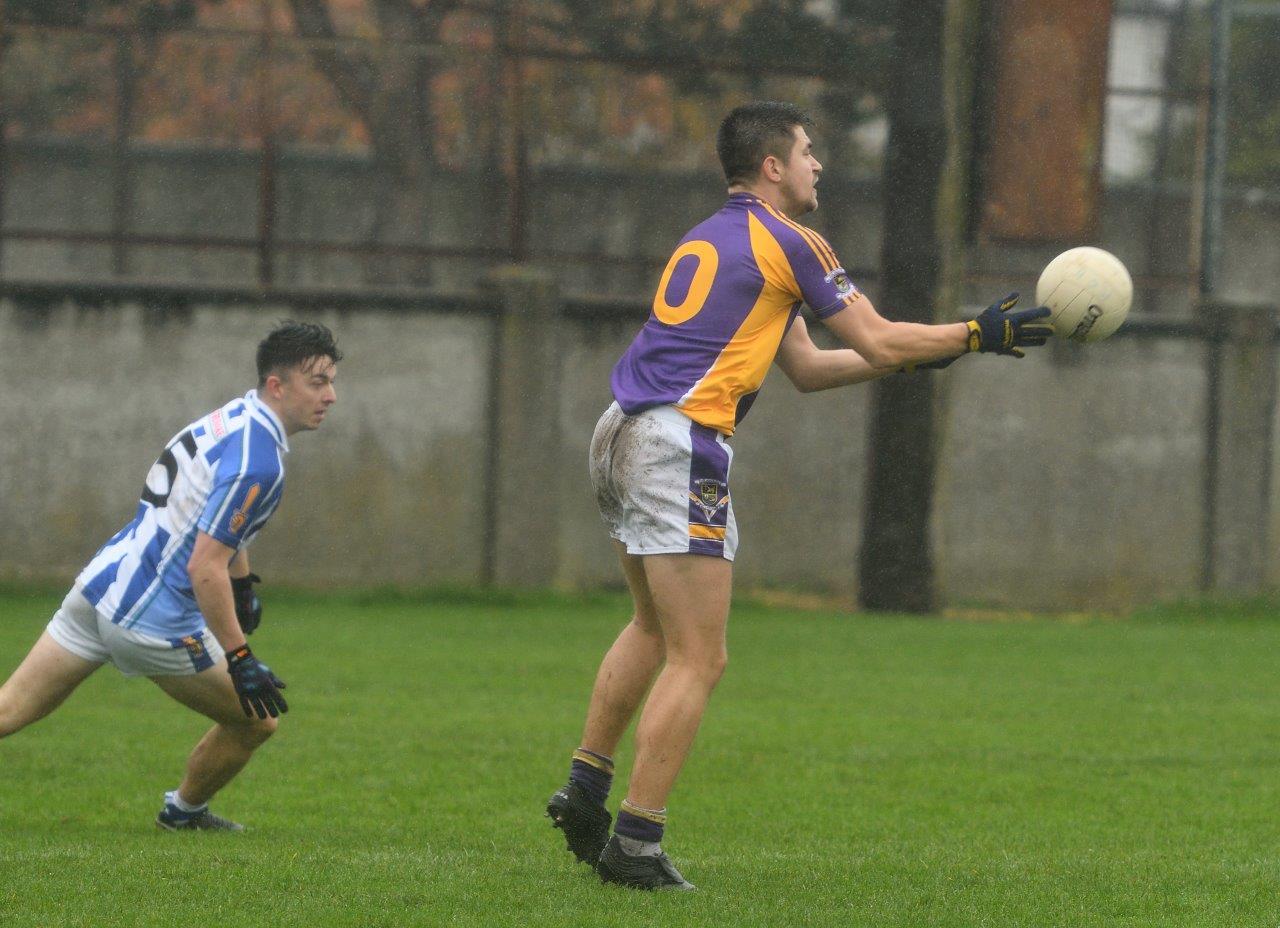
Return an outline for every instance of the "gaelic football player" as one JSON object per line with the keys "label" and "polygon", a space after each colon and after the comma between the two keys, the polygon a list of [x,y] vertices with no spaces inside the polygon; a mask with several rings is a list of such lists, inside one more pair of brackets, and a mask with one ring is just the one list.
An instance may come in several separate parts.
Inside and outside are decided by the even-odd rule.
{"label": "gaelic football player", "polygon": [[258,388],[195,421],[172,438],[147,474],[134,518],[102,547],[78,577],[41,637],[0,690],[0,737],[11,735],[55,710],[79,684],[107,661],[128,676],[147,676],[176,701],[213,720],[214,725],[191,752],[182,781],[165,796],[155,824],[166,830],[243,830],[241,825],[211,813],[207,802],[236,775],[276,729],[278,716],[287,710],[282,681],[252,653],[245,639],[259,624],[262,608],[254,592],[246,548],[278,507],[284,487],[284,462],[290,434],[318,428],[335,399],[334,378],[340,353],[328,328],[315,324],[285,323],[270,333],[257,348]]}
{"label": "gaelic football player", "polygon": [[[818,207],[817,184],[822,168],[812,151],[808,116],[790,103],[758,102],[737,108],[722,121],[716,145],[730,193],[722,209],[687,233],[661,276],[650,317],[612,372],[613,403],[597,423],[590,450],[590,471],[601,514],[614,541],[634,603],[634,615],[603,659],[589,703],[581,746],[573,754],[568,784],[553,794],[546,811],[576,857],[594,866],[603,880],[641,888],[693,889],[661,849],[668,797],[697,731],[706,703],[726,665],[725,629],[730,605],[732,567],[738,536],[729,485],[732,436],[774,361],[802,392],[854,384],[914,365],[943,366],[967,351],[1022,355],[1021,346],[1045,344],[1047,307],[1011,312],[1016,294],[994,305],[968,323],[926,325],[885,320],[851,281],[826,240],[796,220]],[[643,702],[635,737],[635,764],[612,834],[605,802],[611,787],[614,748]],[[848,348],[826,351],[816,348],[798,311],[803,302]]]}

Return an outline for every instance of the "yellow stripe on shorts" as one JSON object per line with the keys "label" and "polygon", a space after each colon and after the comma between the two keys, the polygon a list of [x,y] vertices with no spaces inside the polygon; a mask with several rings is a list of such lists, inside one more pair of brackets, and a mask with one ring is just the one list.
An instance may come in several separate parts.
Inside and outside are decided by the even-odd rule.
{"label": "yellow stripe on shorts", "polygon": [[689,526],[689,536],[692,538],[699,538],[723,541],[726,537],[727,527],[723,526],[713,526],[691,523]]}

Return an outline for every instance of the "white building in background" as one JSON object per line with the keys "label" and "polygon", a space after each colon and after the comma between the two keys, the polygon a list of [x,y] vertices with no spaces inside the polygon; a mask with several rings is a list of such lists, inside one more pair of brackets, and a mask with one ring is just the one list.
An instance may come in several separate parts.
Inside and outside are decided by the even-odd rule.
{"label": "white building in background", "polygon": [[[1104,180],[1114,182],[1139,181],[1149,177],[1153,167],[1155,141],[1160,129],[1167,56],[1170,49],[1174,14],[1185,0],[1141,0],[1137,3],[1120,1],[1113,15],[1109,51],[1108,95],[1104,118],[1103,161]],[[867,159],[879,160],[887,140],[887,118],[878,116],[857,125],[850,133],[850,140]],[[1176,130],[1195,120],[1195,105],[1186,101],[1173,101],[1171,129]],[[813,0],[810,9],[830,13],[833,0]],[[1186,0],[1193,7],[1207,7],[1207,0]]]}
{"label": "white building in background", "polygon": [[[1164,101],[1159,94],[1164,89],[1175,14],[1184,0],[1143,0],[1139,3],[1117,2],[1112,22],[1109,56],[1108,93],[1104,131],[1103,169],[1105,178],[1111,181],[1141,180],[1149,176],[1153,166],[1154,144],[1159,132]],[[1195,105],[1184,101],[1174,101],[1170,129],[1176,129],[1195,119]],[[1185,0],[1192,7],[1206,7],[1206,0]]]}

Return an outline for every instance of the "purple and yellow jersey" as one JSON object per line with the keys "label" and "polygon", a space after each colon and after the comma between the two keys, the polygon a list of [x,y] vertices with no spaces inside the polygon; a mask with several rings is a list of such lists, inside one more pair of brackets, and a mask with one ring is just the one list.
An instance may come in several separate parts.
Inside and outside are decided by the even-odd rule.
{"label": "purple and yellow jersey", "polygon": [[735,192],[720,211],[688,232],[670,259],[658,285],[651,316],[612,371],[612,394],[628,416],[661,405],[673,405],[695,421],[729,436],[747,412],[801,303],[807,303],[820,319],[830,317],[861,297],[823,237],[790,219],[755,195]]}

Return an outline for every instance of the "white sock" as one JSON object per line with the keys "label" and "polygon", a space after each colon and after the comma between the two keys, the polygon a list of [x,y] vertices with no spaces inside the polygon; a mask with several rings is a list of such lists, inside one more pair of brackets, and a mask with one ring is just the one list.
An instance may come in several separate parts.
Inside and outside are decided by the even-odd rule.
{"label": "white sock", "polygon": [[181,796],[179,790],[176,789],[165,794],[165,799],[166,803],[173,805],[181,812],[189,814],[200,812],[207,807],[207,803],[197,805],[193,805],[185,801]]}
{"label": "white sock", "polygon": [[661,852],[660,842],[647,842],[621,835],[616,835],[623,852],[630,856],[659,856]]}

